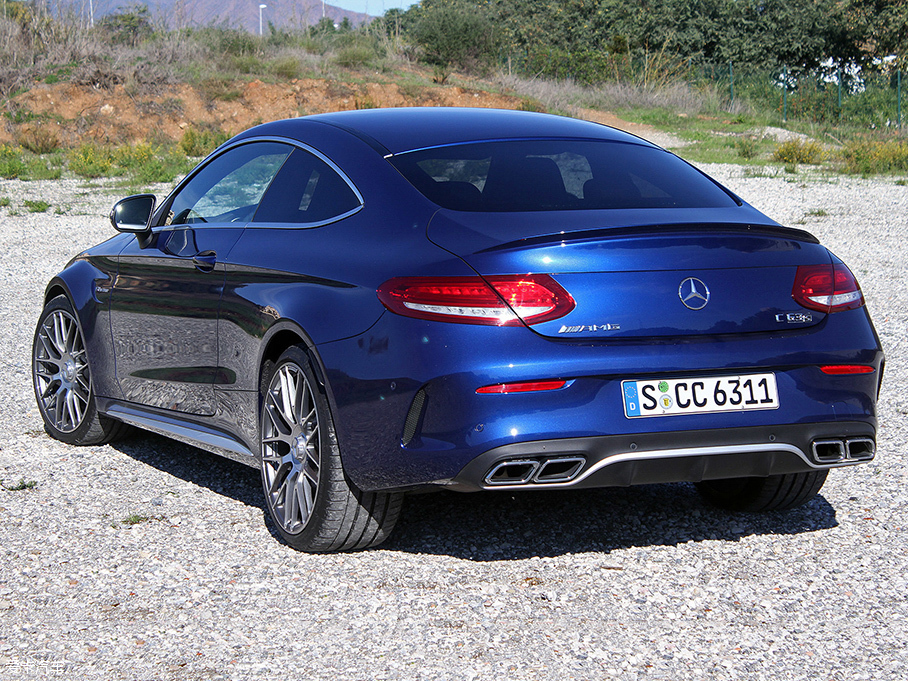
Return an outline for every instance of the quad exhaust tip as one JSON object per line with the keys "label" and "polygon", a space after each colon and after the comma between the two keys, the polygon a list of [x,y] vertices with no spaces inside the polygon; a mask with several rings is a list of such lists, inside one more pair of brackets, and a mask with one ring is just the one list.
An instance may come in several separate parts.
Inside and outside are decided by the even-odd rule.
{"label": "quad exhaust tip", "polygon": [[585,457],[579,456],[560,456],[550,458],[505,460],[495,465],[487,474],[484,479],[485,484],[493,486],[557,483],[570,482],[580,473],[586,461]]}
{"label": "quad exhaust tip", "polygon": [[875,442],[872,438],[861,437],[859,438],[848,438],[815,440],[812,444],[812,451],[815,462],[822,464],[831,464],[847,462],[868,461],[875,457]]}

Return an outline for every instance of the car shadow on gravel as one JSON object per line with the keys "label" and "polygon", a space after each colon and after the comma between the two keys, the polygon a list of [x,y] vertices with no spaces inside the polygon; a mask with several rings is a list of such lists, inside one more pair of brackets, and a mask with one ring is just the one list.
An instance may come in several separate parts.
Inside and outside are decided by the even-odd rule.
{"label": "car shadow on gravel", "polygon": [[[380,549],[394,552],[440,555],[475,561],[500,561],[593,552],[606,554],[617,549],[679,544],[708,540],[735,541],[750,535],[792,535],[837,527],[835,509],[820,495],[803,507],[783,512],[757,513],[731,513],[712,508],[702,501],[693,485],[683,483],[572,491],[497,492],[466,494],[446,492],[407,495],[397,528]],[[255,469],[176,441],[143,432],[111,445],[118,451],[156,469],[253,508],[260,509],[269,532],[279,541],[279,536],[265,508],[259,475]]]}
{"label": "car shadow on gravel", "polygon": [[168,474],[249,506],[265,510],[259,473],[256,469],[171,439],[145,432],[137,432],[129,437],[111,444],[112,448],[136,460]]}
{"label": "car shadow on gravel", "polygon": [[736,541],[751,535],[791,535],[837,527],[835,509],[820,495],[803,507],[783,512],[757,513],[729,513],[712,507],[703,502],[692,484],[679,483],[593,490],[539,492],[458,494],[453,492],[408,496],[395,533],[381,548],[401,552],[446,555],[467,560],[484,561],[519,560],[536,556],[548,557],[587,552],[608,553],[617,549],[657,546],[670,546],[707,540]]}

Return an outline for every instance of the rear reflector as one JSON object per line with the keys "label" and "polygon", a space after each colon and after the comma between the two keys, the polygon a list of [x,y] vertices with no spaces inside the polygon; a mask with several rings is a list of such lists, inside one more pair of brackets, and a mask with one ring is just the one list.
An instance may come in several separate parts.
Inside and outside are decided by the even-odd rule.
{"label": "rear reflector", "polygon": [[874,367],[863,365],[828,365],[819,367],[823,373],[830,375],[841,375],[864,374],[874,373]]}
{"label": "rear reflector", "polygon": [[505,326],[515,326],[523,323],[532,324],[559,318],[571,311],[576,306],[573,299],[550,275],[515,275],[487,277],[400,277],[389,280],[378,288],[377,294],[382,303],[391,311],[401,315],[423,319],[460,323]]}
{"label": "rear reflector", "polygon": [[798,266],[792,292],[792,296],[797,303],[804,307],[826,313],[830,313],[859,308],[864,305],[864,299],[857,281],[849,269],[841,263],[826,265]]}
{"label": "rear reflector", "polygon": [[544,380],[546,381],[523,382],[499,384],[482,387],[476,390],[476,394],[502,394],[556,390],[565,387],[568,382],[564,380]]}

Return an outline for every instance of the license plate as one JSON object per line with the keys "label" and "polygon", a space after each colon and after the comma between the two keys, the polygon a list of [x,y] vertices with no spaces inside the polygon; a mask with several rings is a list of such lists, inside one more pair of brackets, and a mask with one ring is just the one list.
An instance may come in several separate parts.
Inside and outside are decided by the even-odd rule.
{"label": "license plate", "polygon": [[771,373],[758,374],[672,379],[630,380],[622,382],[625,415],[629,418],[704,413],[728,412],[754,410],[777,409],[779,404],[775,375]]}

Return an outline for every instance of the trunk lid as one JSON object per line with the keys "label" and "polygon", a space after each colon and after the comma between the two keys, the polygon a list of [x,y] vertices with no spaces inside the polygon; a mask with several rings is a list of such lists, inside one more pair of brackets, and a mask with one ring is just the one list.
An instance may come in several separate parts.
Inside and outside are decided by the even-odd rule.
{"label": "trunk lid", "polygon": [[463,259],[481,275],[518,274],[550,274],[573,298],[577,306],[563,318],[533,325],[532,329],[543,336],[568,340],[616,338],[672,338],[699,335],[775,332],[809,327],[820,322],[826,315],[800,307],[791,297],[798,265],[830,264],[830,253],[808,232],[781,227],[747,205],[731,208],[670,210],[655,223],[653,210],[586,211],[506,214],[470,213],[442,210],[434,217],[427,232],[430,239]]}

